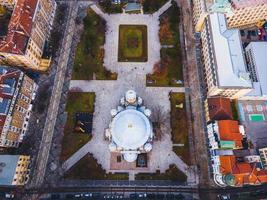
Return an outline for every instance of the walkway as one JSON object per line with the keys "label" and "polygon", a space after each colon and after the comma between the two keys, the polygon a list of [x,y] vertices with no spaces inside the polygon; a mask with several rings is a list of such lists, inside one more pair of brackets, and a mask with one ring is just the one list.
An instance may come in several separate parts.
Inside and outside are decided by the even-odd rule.
{"label": "walkway", "polygon": [[[156,172],[157,169],[164,173],[168,169],[170,164],[174,164],[188,176],[188,183],[195,183],[195,176],[190,169],[172,150],[171,132],[170,123],[170,109],[169,92],[185,92],[185,87],[146,87],[146,74],[153,72],[153,65],[160,59],[160,44],[158,35],[159,27],[159,15],[168,9],[171,5],[169,0],[159,11],[152,15],[134,14],[120,14],[108,15],[108,19],[104,13],[95,6],[90,7],[94,10],[107,21],[107,25],[106,42],[104,46],[105,50],[104,65],[108,69],[119,74],[117,81],[101,80],[93,80],[89,81],[75,80],[71,81],[69,90],[77,88],[84,92],[96,92],[94,119],[93,122],[92,140],[87,143],[63,163],[63,169],[67,171],[69,169],[90,151],[97,160],[107,172],[114,172],[114,170],[110,170],[110,153],[108,147],[108,142],[104,140],[104,132],[111,120],[110,110],[117,107],[119,100],[128,89],[133,89],[143,98],[145,105],[149,107],[153,113],[153,108],[160,106],[162,111],[166,114],[168,119],[162,128],[163,134],[161,141],[155,141],[153,144],[153,149],[149,156],[150,160],[147,172]],[[129,62],[118,62],[118,29],[120,24],[143,24],[147,25],[148,33],[148,61],[143,63]],[[124,173],[125,170],[118,170]]]}
{"label": "walkway", "polygon": [[50,150],[52,140],[56,121],[58,112],[58,107],[60,102],[62,87],[63,89],[64,78],[67,66],[71,43],[72,43],[75,24],[75,20],[77,13],[78,9],[78,5],[75,4],[75,2],[69,2],[70,10],[68,14],[69,19],[67,23],[66,30],[64,34],[64,38],[62,43],[65,44],[61,50],[57,70],[55,76],[54,85],[50,102],[48,109],[48,113],[43,131],[42,139],[38,153],[34,175],[31,181],[31,187],[40,187],[44,181],[46,168]]}

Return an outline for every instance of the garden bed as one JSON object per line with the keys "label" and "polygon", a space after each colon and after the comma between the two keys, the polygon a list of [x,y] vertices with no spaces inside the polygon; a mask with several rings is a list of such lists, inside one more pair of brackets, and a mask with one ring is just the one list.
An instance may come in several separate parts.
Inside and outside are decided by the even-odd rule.
{"label": "garden bed", "polygon": [[90,154],[88,154],[85,156],[79,161],[66,173],[64,177],[67,179],[73,179],[102,180],[128,180],[128,173],[117,173],[111,174],[113,173],[106,174],[105,170],[101,168],[103,167],[102,166],[98,164],[96,159]]}
{"label": "garden bed", "polygon": [[121,62],[146,62],[147,60],[147,27],[143,25],[120,25],[119,28],[119,40],[118,57],[118,61]]}
{"label": "garden bed", "polygon": [[183,86],[183,71],[182,58],[180,49],[172,48],[162,48],[160,52],[161,57],[161,61],[155,64],[154,67],[154,73],[152,74],[148,74],[147,77],[147,86],[168,87],[172,86],[175,87],[179,87]]}
{"label": "garden bed", "polygon": [[72,77],[73,80],[90,80],[95,78],[102,80],[113,80],[117,79],[117,75],[107,70],[103,65],[104,54],[105,54],[103,47],[105,40],[106,22],[92,10],[88,8],[87,16],[83,19],[84,29],[79,42],[77,46],[74,62]]}
{"label": "garden bed", "polygon": [[61,161],[63,161],[70,157],[73,154],[90,140],[92,136],[91,133],[85,133],[79,132],[75,129],[76,113],[83,112],[93,113],[94,112],[94,108],[95,94],[93,93],[70,92],[69,92],[66,108],[67,109],[65,109],[68,115],[64,130],[64,134],[62,142]]}
{"label": "garden bed", "polygon": [[175,147],[174,145],[173,150],[183,161],[189,165],[191,164],[190,158],[189,143],[189,138],[188,134],[189,130],[188,125],[188,119],[186,111],[186,106],[185,97],[184,93],[170,93],[171,109],[171,123],[172,133],[171,131],[172,140],[173,144],[179,145]]}
{"label": "garden bed", "polygon": [[143,0],[143,10],[145,14],[151,14],[155,12],[161,8],[167,1],[168,3],[168,0]]}
{"label": "garden bed", "polygon": [[136,174],[135,179],[138,180],[169,180],[173,181],[186,182],[187,178],[187,176],[174,165],[170,165],[169,169],[164,173],[160,173],[158,170],[156,173],[140,173]]}

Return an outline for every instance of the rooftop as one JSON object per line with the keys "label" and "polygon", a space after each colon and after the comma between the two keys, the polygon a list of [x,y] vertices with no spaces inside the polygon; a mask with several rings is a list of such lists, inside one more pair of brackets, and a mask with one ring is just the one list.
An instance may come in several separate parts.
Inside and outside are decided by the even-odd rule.
{"label": "rooftop", "polygon": [[255,163],[249,164],[250,163],[240,162],[237,161],[235,156],[220,156],[220,169],[221,173],[225,175],[229,174],[233,175],[235,180],[234,181],[235,186],[242,186],[245,184],[257,184],[267,182],[267,171],[265,170],[257,169]]}
{"label": "rooftop", "polygon": [[258,82],[253,82],[253,87],[254,89],[249,93],[245,96],[266,96],[267,94],[267,61],[266,57],[267,47],[267,42],[251,42],[246,48],[246,50],[247,52],[250,48],[253,58],[254,65]]}
{"label": "rooftop", "polygon": [[243,137],[239,130],[239,126],[237,121],[231,120],[220,120],[219,122],[218,120],[218,124],[219,134],[220,140],[225,141],[234,141],[235,143],[235,147],[242,148],[243,145],[242,144]]}
{"label": "rooftop", "polygon": [[211,120],[216,120],[231,119],[233,118],[232,115],[231,103],[229,98],[221,97],[213,97],[208,99],[209,115]]}
{"label": "rooftop", "polygon": [[126,8],[125,6],[125,10],[126,12],[137,11],[141,10],[141,4],[139,3],[127,3]]}
{"label": "rooftop", "polygon": [[242,43],[241,44],[240,34],[238,29],[227,29],[227,25],[226,20],[224,14],[220,13],[214,13],[209,16],[211,28],[211,34],[213,45],[213,49],[215,57],[217,71],[218,87],[232,87],[247,88],[251,88],[252,86],[251,82],[249,78],[249,75],[246,70],[246,66],[243,54]]}
{"label": "rooftop", "polygon": [[0,185],[12,185],[14,175],[15,175],[16,168],[18,160],[20,156],[18,155],[0,155]]}
{"label": "rooftop", "polygon": [[263,4],[267,4],[267,0],[231,0],[232,6],[236,9],[247,7],[251,6],[255,6]]}
{"label": "rooftop", "polygon": [[123,111],[122,111],[114,117],[114,118],[111,125],[111,130],[114,142],[120,147],[121,147],[127,150],[134,149],[136,149],[140,147],[146,143],[151,134],[151,127],[150,123],[148,119],[142,112],[132,109],[127,109]]}
{"label": "rooftop", "polygon": [[0,52],[3,52],[17,54],[24,54],[25,51],[27,46],[28,40],[29,40],[32,28],[32,22],[34,17],[35,9],[37,5],[38,0],[18,0],[14,9],[9,23],[7,35],[1,40],[0,41]]}

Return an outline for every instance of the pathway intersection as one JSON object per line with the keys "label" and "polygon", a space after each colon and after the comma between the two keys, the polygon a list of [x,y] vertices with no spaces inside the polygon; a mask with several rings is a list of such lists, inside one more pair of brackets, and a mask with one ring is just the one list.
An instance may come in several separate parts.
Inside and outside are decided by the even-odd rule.
{"label": "pathway intersection", "polygon": [[[104,46],[105,51],[104,66],[109,70],[118,74],[117,80],[92,80],[88,81],[82,80],[72,80],[70,84],[70,90],[80,89],[83,92],[95,92],[96,96],[95,103],[95,108],[93,124],[92,139],[63,163],[63,169],[67,171],[69,169],[83,157],[88,153],[92,154],[107,172],[130,172],[132,180],[135,177],[131,170],[110,170],[110,152],[108,148],[108,142],[104,140],[104,132],[111,120],[110,110],[117,107],[120,99],[128,89],[132,89],[136,91],[138,95],[142,97],[148,108],[152,108],[160,105],[163,111],[170,114],[170,107],[169,92],[185,92],[185,87],[146,87],[146,74],[152,73],[154,64],[160,60],[160,49],[161,47],[158,34],[159,28],[159,16],[171,6],[171,1],[169,1],[153,15],[135,14],[113,14],[109,15],[104,13],[95,5],[90,7],[107,22],[106,42]],[[148,35],[148,61],[140,63],[132,62],[118,62],[118,32],[120,24],[136,24],[147,25]],[[198,183],[197,179],[195,167],[191,167],[185,164],[172,150],[170,121],[168,119],[163,128],[164,134],[160,141],[153,141],[153,149],[150,154],[149,171],[139,170],[142,172],[155,172],[158,170],[163,173],[168,169],[170,164],[174,164],[183,172],[188,176],[188,184],[194,185]],[[135,169],[134,173],[140,172]]]}

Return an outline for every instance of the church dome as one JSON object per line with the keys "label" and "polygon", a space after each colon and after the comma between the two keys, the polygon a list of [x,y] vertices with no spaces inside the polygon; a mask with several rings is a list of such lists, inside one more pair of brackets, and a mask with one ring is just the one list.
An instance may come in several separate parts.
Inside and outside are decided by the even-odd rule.
{"label": "church dome", "polygon": [[125,150],[133,150],[137,149],[145,144],[148,140],[150,136],[152,131],[150,123],[148,119],[142,112],[132,109],[129,109],[122,111],[115,116],[111,124],[111,130],[112,138],[114,142],[116,145],[121,147]]}

